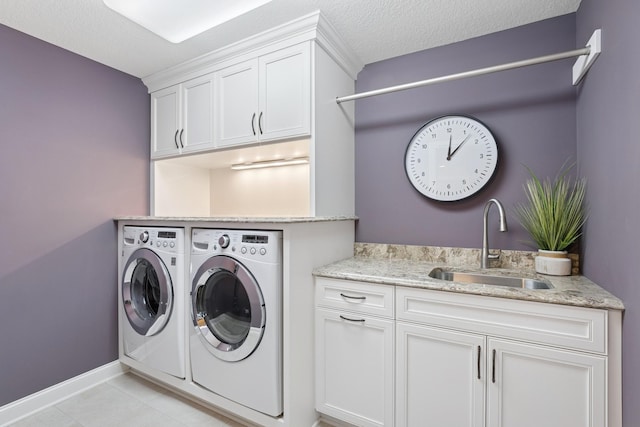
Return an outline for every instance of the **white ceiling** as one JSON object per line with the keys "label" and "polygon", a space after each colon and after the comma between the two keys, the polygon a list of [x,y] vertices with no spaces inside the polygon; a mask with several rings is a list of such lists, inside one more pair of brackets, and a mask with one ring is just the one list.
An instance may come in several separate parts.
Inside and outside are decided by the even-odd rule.
{"label": "white ceiling", "polygon": [[[142,77],[292,20],[319,9],[365,64],[510,28],[577,11],[581,0],[276,0],[249,13],[179,44],[172,44],[129,21],[106,7],[101,0],[0,0],[0,23],[132,75]],[[179,0],[187,7],[189,0]]]}

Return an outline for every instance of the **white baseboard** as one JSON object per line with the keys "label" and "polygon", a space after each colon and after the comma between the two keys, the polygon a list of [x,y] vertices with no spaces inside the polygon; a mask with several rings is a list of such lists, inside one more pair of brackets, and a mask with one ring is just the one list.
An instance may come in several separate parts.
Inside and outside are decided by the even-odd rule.
{"label": "white baseboard", "polygon": [[25,397],[0,407],[0,426],[5,426],[15,422],[45,408],[53,405],[71,396],[86,390],[96,385],[118,376],[130,369],[118,361],[114,361],[60,383],[54,385]]}

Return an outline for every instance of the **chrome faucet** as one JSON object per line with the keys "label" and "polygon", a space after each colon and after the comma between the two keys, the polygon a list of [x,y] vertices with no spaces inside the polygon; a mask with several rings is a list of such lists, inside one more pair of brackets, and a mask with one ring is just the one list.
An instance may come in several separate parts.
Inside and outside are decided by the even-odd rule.
{"label": "chrome faucet", "polygon": [[500,251],[496,254],[489,253],[488,234],[488,215],[491,205],[495,204],[498,208],[500,219],[500,225],[499,229],[502,233],[507,231],[507,223],[504,209],[501,203],[496,199],[490,199],[485,205],[483,215],[483,238],[481,256],[481,268],[484,269],[489,268],[489,259],[498,259],[500,256]]}

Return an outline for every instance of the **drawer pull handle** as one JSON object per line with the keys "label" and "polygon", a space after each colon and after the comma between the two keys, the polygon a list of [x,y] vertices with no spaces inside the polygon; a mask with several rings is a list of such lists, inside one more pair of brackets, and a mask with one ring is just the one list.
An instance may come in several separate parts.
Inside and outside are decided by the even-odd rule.
{"label": "drawer pull handle", "polygon": [[496,351],[497,350],[493,349],[492,354],[492,383],[495,383],[496,381],[495,377],[496,363]]}
{"label": "drawer pull handle", "polygon": [[177,129],[174,135],[174,141],[177,149],[181,149],[180,148],[178,144],[177,137],[178,137],[179,129]]}
{"label": "drawer pull handle", "polygon": [[365,321],[365,319],[354,319],[346,317],[342,315],[338,316],[343,320],[351,322],[359,322],[364,323]]}
{"label": "drawer pull handle", "polygon": [[366,296],[353,296],[347,295],[343,293],[340,293],[340,296],[346,299],[358,300],[362,301],[366,300]]}
{"label": "drawer pull handle", "polygon": [[477,379],[481,379],[481,374],[480,370],[481,368],[481,346],[478,346],[477,349]]}
{"label": "drawer pull handle", "polygon": [[251,122],[252,130],[254,136],[256,135],[255,126],[255,120],[256,114],[254,111]]}

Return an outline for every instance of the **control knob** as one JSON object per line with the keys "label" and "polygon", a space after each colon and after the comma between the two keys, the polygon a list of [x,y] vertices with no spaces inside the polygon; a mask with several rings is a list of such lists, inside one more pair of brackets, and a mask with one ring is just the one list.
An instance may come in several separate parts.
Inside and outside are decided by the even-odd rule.
{"label": "control knob", "polygon": [[219,238],[218,242],[221,248],[223,248],[223,249],[228,247],[230,243],[230,239],[228,235],[226,233]]}
{"label": "control knob", "polygon": [[147,242],[149,239],[149,235],[148,231],[145,231],[140,234],[140,239],[143,243],[147,243]]}

